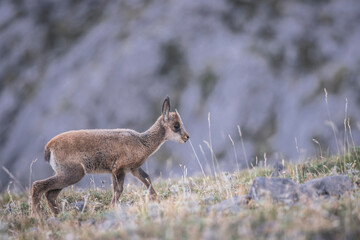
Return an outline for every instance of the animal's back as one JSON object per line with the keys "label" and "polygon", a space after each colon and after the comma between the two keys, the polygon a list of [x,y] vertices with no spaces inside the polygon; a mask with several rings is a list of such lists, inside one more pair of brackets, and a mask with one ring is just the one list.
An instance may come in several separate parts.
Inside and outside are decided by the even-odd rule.
{"label": "animal's back", "polygon": [[49,159],[50,163],[56,172],[56,166],[64,164],[82,164],[87,173],[92,173],[111,172],[117,160],[125,160],[130,157],[133,146],[137,144],[138,133],[135,131],[127,129],[98,129],[96,130],[81,130],[65,132],[56,136],[48,142],[45,148],[45,160]]}

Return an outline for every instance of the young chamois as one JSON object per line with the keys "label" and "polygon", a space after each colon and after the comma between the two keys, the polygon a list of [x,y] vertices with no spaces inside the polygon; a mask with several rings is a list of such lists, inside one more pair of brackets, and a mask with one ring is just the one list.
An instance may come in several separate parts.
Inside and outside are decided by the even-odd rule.
{"label": "young chamois", "polygon": [[149,189],[152,198],[156,198],[157,194],[153,188],[148,174],[141,167],[148,157],[159,149],[162,144],[167,140],[172,140],[180,143],[184,143],[189,139],[189,135],[184,128],[180,117],[177,112],[170,112],[170,101],[168,96],[163,103],[161,116],[156,121],[147,131],[140,133],[130,129],[105,129],[83,130],[65,132],[56,136],[48,142],[45,148],[45,160],[48,161],[55,172],[55,175],[44,180],[34,181],[32,189],[32,213],[38,215],[40,212],[40,203],[41,197],[44,193],[49,207],[55,216],[59,211],[55,201],[61,190],[66,187],[78,182],[88,173],[112,173],[112,179],[113,189],[112,206],[116,203],[122,193],[124,180],[126,173],[130,172],[142,182]]}

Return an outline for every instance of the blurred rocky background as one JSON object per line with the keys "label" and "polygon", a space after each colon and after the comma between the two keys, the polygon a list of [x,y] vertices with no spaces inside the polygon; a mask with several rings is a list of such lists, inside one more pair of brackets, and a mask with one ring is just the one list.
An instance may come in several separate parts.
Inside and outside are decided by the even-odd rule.
{"label": "blurred rocky background", "polygon": [[[360,113],[360,0],[321,0],[317,1],[263,0],[259,1],[241,0],[180,0],[127,0],[115,1],[93,0],[1,0],[0,5],[0,166],[5,166],[25,187],[32,181],[50,176],[53,170],[43,159],[43,146],[54,136],[66,130],[96,128],[132,128],[138,131],[146,130],[160,114],[162,102],[166,95],[170,95],[172,107],[178,109],[189,133],[196,152],[206,174],[211,174],[211,152],[204,141],[210,144],[208,117],[210,112],[211,145],[221,170],[235,171],[237,159],[241,168],[246,167],[246,158],[250,165],[261,164],[265,159],[270,163],[277,160],[302,161],[312,156],[341,152],[359,143]],[[145,167],[153,177],[158,176],[169,177],[183,174],[185,164],[188,174],[199,173],[200,167],[189,144],[166,143],[159,152],[151,157]],[[5,189],[11,179],[6,172],[0,169],[0,188]],[[238,125],[241,129],[244,148],[242,148]],[[38,159],[33,165],[30,179],[30,163]],[[327,98],[323,89],[327,88]]]}

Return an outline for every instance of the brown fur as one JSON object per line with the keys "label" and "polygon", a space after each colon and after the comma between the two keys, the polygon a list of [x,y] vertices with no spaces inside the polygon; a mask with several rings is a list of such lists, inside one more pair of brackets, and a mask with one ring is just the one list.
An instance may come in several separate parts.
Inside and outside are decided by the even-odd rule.
{"label": "brown fur", "polygon": [[[62,189],[79,181],[88,173],[112,173],[113,191],[112,205],[114,205],[119,198],[123,190],[123,184],[126,173],[130,172],[149,188],[152,197],[156,199],[156,193],[151,184],[151,181],[147,173],[142,170],[141,166],[146,160],[153,153],[167,140],[172,140],[184,143],[190,138],[183,127],[181,120],[178,114],[174,112],[170,112],[170,102],[168,96],[163,103],[162,114],[156,121],[147,131],[140,133],[130,129],[107,129],[85,130],[71,131],[60,134],[56,136],[48,142],[45,148],[45,160],[49,161],[56,174],[47,179],[34,182],[32,192],[32,210],[34,214],[39,214],[40,201],[42,194],[45,194],[49,207],[55,216],[58,212],[55,200]],[[177,123],[179,128],[175,129]]]}

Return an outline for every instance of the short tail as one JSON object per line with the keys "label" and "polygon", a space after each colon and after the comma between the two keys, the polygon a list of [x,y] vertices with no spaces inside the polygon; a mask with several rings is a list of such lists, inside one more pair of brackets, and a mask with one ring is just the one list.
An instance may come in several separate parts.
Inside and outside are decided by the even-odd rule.
{"label": "short tail", "polygon": [[49,162],[50,160],[50,158],[51,152],[49,148],[45,147],[45,161]]}

